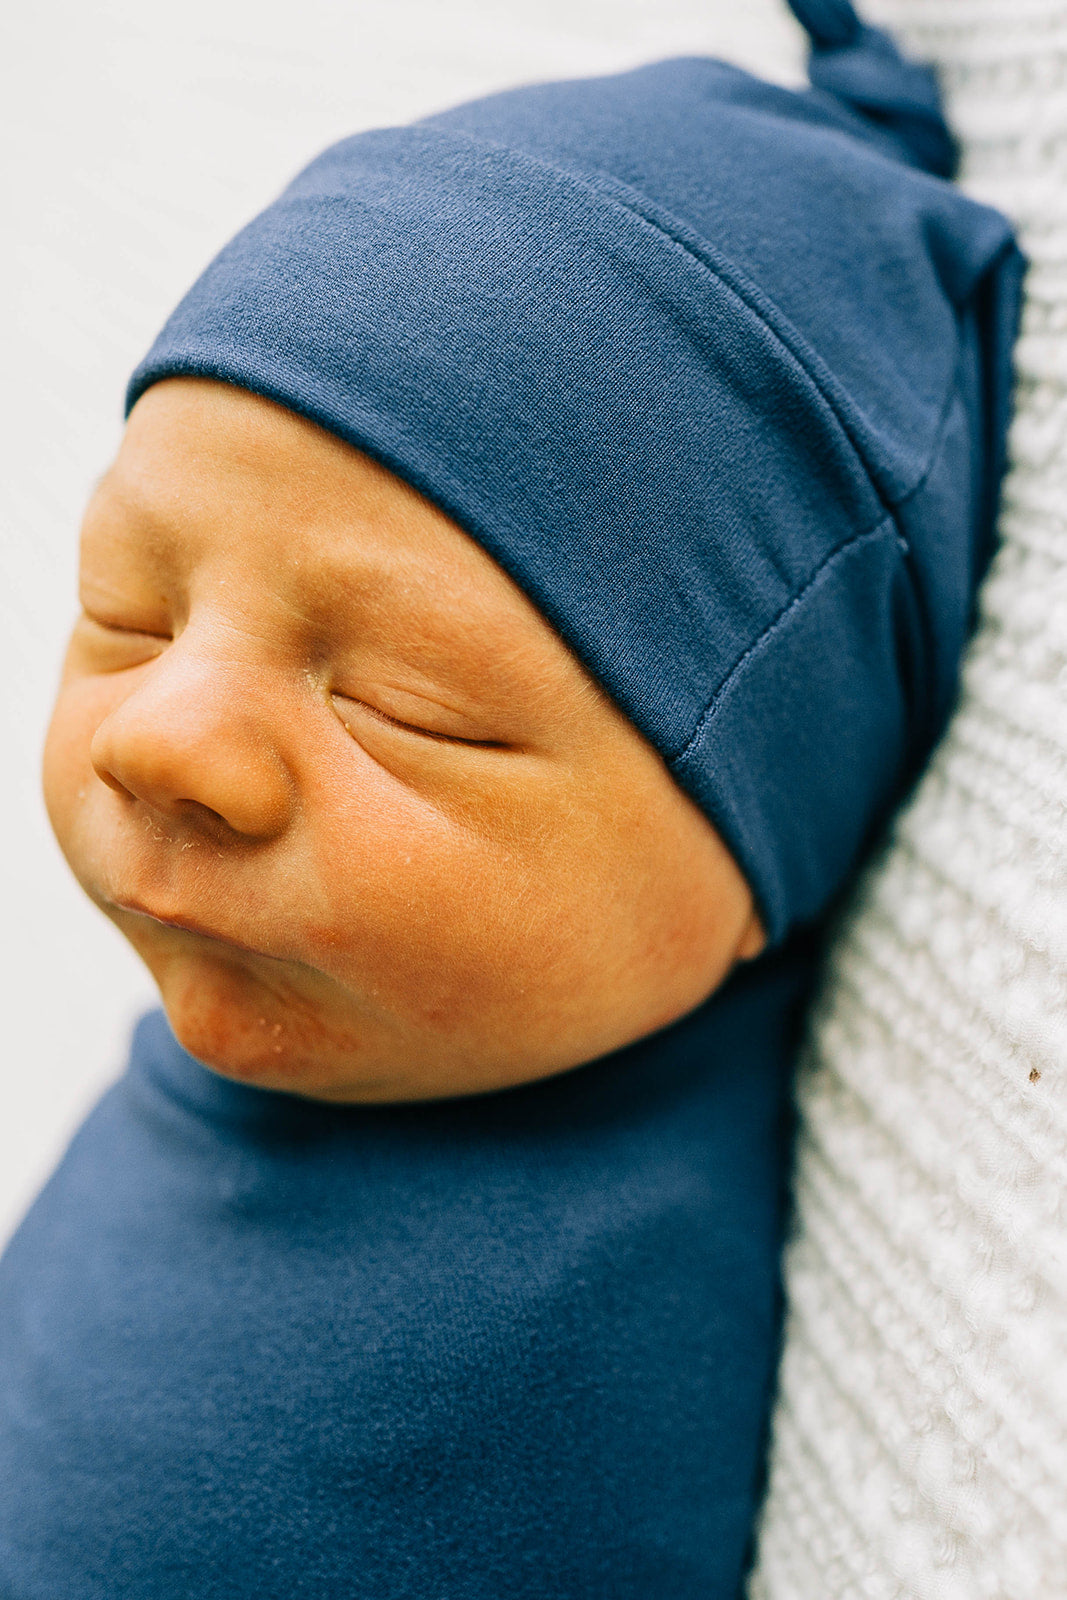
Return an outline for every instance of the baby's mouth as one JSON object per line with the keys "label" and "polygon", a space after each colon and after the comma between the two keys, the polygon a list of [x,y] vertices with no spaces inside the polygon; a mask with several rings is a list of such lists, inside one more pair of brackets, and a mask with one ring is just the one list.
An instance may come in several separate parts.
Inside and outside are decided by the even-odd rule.
{"label": "baby's mouth", "polygon": [[115,898],[110,903],[119,911],[141,917],[160,925],[192,934],[237,951],[264,959],[272,959],[262,952],[189,916],[166,915],[150,909],[133,898]]}

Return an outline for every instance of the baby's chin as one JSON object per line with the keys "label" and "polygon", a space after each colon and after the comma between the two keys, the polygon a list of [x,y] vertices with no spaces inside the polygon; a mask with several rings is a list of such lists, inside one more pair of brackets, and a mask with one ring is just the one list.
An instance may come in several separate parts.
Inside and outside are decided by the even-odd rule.
{"label": "baby's chin", "polygon": [[171,955],[163,964],[151,963],[170,1025],[180,1045],[200,1063],[222,1076],[253,1087],[291,1093],[330,1102],[377,1103],[419,1097],[405,1086],[403,1070],[384,1068],[374,1048],[374,1026],[369,1020],[365,1030],[332,1021],[325,1008],[309,1000],[280,970],[268,980],[241,956],[196,949]]}

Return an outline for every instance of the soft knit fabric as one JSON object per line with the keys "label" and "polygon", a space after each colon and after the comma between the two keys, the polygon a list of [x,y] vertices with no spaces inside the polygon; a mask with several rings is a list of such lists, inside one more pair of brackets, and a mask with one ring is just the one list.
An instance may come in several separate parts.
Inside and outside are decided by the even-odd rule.
{"label": "soft knit fabric", "polygon": [[1054,1600],[1067,1596],[1067,184],[1067,12],[1053,0],[893,0],[882,9],[941,69],[964,152],[963,183],[1016,218],[1031,264],[1018,354],[1019,390],[1001,527],[1003,546],[982,595],[982,622],[967,663],[959,711],[884,859],[867,880],[835,948],[800,1095],[796,1239],[787,1260],[789,1314],[760,1555],[751,1600]]}

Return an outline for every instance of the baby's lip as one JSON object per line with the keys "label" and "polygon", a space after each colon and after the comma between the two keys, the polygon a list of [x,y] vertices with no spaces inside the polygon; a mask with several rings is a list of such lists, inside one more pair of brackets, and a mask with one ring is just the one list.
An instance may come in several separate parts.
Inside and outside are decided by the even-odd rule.
{"label": "baby's lip", "polygon": [[112,902],[118,910],[147,918],[161,925],[188,932],[247,954],[261,956],[263,953],[244,943],[220,932],[192,917],[186,916],[165,915],[151,910],[134,898],[115,898]]}

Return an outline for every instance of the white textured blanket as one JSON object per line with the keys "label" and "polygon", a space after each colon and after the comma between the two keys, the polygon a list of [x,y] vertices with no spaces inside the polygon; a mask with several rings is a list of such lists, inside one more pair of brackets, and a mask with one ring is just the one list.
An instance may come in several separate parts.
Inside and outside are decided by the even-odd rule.
{"label": "white textured blanket", "polygon": [[942,69],[953,121],[965,144],[964,186],[1013,215],[1031,261],[1000,553],[984,591],[981,626],[967,662],[961,701],[948,735],[881,860],[870,873],[838,938],[801,1083],[796,1236],[787,1260],[788,1326],[753,1600],[1063,1600],[1067,1595],[1067,5],[1061,0],[887,0],[866,8]]}

